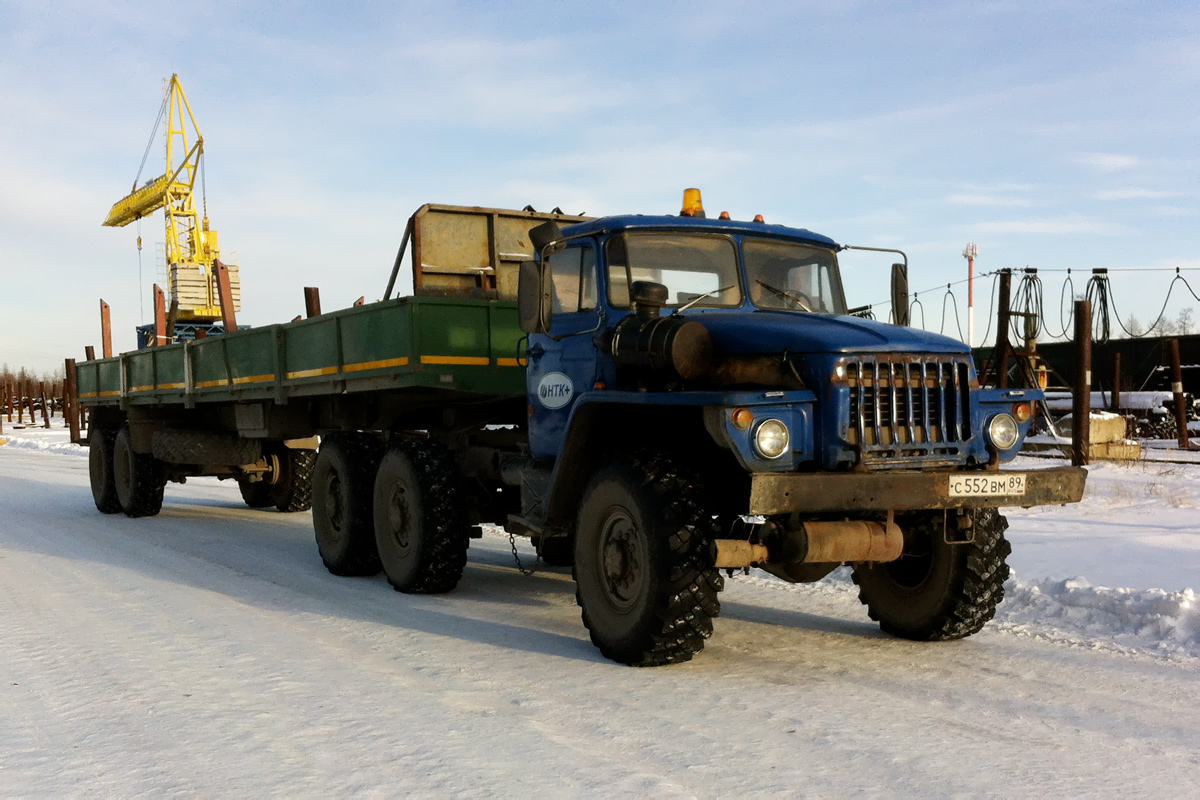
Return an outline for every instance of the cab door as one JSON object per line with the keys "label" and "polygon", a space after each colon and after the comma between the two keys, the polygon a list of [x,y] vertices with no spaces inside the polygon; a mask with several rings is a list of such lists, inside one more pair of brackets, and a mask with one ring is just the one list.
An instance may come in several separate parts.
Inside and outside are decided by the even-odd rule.
{"label": "cab door", "polygon": [[597,379],[597,354],[593,335],[600,322],[596,268],[596,249],[591,241],[578,241],[551,255],[548,262],[553,284],[553,308],[550,335],[530,334],[527,355],[527,395],[530,408],[529,435],[531,452],[535,458],[555,458],[560,451],[571,412],[582,393],[592,389]]}

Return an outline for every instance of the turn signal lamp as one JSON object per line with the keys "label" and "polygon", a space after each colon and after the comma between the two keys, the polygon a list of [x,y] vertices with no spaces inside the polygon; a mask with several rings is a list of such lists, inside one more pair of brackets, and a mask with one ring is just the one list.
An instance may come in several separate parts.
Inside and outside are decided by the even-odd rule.
{"label": "turn signal lamp", "polygon": [[683,203],[680,215],[688,217],[705,218],[705,213],[702,204],[701,193],[698,188],[688,188],[684,190],[683,199]]}
{"label": "turn signal lamp", "polygon": [[1012,409],[1013,415],[1019,423],[1027,422],[1032,416],[1032,405],[1027,402],[1022,402],[1014,405]]}
{"label": "turn signal lamp", "polygon": [[747,408],[742,407],[735,410],[732,415],[731,420],[734,427],[739,430],[745,430],[749,428],[753,421],[754,417],[753,413]]}

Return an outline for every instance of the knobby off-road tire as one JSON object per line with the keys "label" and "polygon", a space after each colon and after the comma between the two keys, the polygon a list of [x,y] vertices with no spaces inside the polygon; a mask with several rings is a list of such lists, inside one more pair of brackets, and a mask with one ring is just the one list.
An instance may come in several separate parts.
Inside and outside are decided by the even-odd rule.
{"label": "knobby off-road tire", "polygon": [[89,474],[92,492],[96,507],[101,513],[110,514],[121,512],[122,508],[116,492],[113,474],[113,452],[116,435],[116,430],[108,427],[98,426],[91,432],[89,448]]}
{"label": "knobby off-road tire", "polygon": [[318,549],[324,564],[331,573],[342,576],[369,576],[379,573],[380,564],[375,545],[372,521],[371,495],[375,474],[383,448],[379,441],[366,435],[354,433],[338,433],[325,438],[317,454],[311,482],[313,522]]}
{"label": "knobby off-road tire", "polygon": [[1004,595],[1003,585],[1011,573],[1005,561],[1012,548],[1003,535],[1009,523],[996,509],[972,510],[974,539],[971,543],[946,544],[943,532],[942,511],[911,517],[905,527],[904,553],[898,561],[857,567],[852,578],[860,587],[859,600],[867,606],[871,619],[878,621],[882,630],[899,637],[921,641],[934,641],[960,639],[978,632],[993,616]]}
{"label": "knobby off-road tire", "polygon": [[263,508],[275,505],[274,488],[267,480],[252,482],[245,478],[240,478],[238,482],[240,493],[247,506],[251,508]]}
{"label": "knobby off-road tire", "polygon": [[133,518],[158,515],[162,507],[166,478],[162,463],[151,455],[138,453],[133,450],[128,425],[117,431],[113,446],[113,477],[115,492],[122,511],[128,516]]}
{"label": "knobby off-road tire", "polygon": [[712,620],[720,614],[719,593],[723,587],[723,578],[713,565],[716,528],[697,478],[665,455],[649,454],[611,463],[596,474],[588,486],[579,513],[576,536],[574,573],[583,622],[601,653],[612,660],[634,666],[654,666],[690,660],[714,631]]}
{"label": "knobby off-road tire", "polygon": [[561,536],[550,538],[539,538],[534,541],[535,550],[542,562],[551,567],[570,567],[574,565],[574,537]]}
{"label": "knobby off-road tire", "polygon": [[454,589],[461,578],[467,559],[470,531],[464,512],[458,472],[452,454],[440,444],[425,439],[398,443],[390,448],[380,464],[374,490],[374,523],[376,542],[384,571],[390,584],[399,592],[425,594],[443,593]]}
{"label": "knobby off-road tire", "polygon": [[[276,482],[271,485],[271,501],[280,512],[289,513],[308,511],[312,506],[314,469],[318,451],[310,449],[293,449],[284,447],[272,454],[277,456],[281,473]],[[378,449],[378,444],[373,440],[369,441]]]}

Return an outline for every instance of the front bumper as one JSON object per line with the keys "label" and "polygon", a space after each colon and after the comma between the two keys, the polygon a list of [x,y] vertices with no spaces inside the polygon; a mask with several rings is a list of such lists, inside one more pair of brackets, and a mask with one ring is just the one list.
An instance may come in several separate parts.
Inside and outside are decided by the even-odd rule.
{"label": "front bumper", "polygon": [[780,474],[758,473],[752,475],[749,515],[765,516],[795,512],[810,513],[884,511],[1053,505],[1078,502],[1082,498],[1087,472],[1079,466],[1033,470],[1012,470],[1026,476],[1025,494],[1017,496],[953,497],[949,493],[949,472],[896,472]]}

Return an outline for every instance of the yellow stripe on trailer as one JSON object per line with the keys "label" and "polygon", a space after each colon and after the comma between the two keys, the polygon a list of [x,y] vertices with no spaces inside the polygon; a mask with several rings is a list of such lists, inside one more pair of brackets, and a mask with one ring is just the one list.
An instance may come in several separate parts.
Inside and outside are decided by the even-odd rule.
{"label": "yellow stripe on trailer", "polygon": [[490,363],[490,359],[486,357],[462,356],[449,356],[423,355],[419,358],[422,364],[437,365],[473,365],[488,366]]}
{"label": "yellow stripe on trailer", "polygon": [[195,388],[211,388],[226,385],[228,380],[220,379],[222,380],[215,380],[199,382],[195,384]]}
{"label": "yellow stripe on trailer", "polygon": [[399,366],[407,366],[410,360],[406,357],[395,358],[347,364],[342,369],[347,372],[360,371],[385,368]]}
{"label": "yellow stripe on trailer", "polygon": [[521,367],[525,366],[525,359],[511,358],[499,358],[495,360],[497,366],[512,366]]}
{"label": "yellow stripe on trailer", "polygon": [[287,379],[296,379],[321,376],[338,373],[338,367],[333,366],[331,367],[325,367],[289,372],[285,375]]}
{"label": "yellow stripe on trailer", "polygon": [[159,390],[176,390],[185,388],[186,384],[184,383],[168,383],[164,384],[159,384],[155,387]]}
{"label": "yellow stripe on trailer", "polygon": [[232,382],[236,385],[265,382],[274,380],[274,374],[265,374],[263,375],[249,376],[234,378]]}

